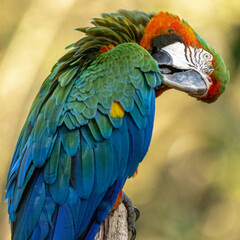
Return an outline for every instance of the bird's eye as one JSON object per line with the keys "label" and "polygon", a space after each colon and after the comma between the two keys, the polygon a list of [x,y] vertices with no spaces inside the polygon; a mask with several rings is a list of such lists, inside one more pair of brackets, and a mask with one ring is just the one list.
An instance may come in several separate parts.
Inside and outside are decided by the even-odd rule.
{"label": "bird's eye", "polygon": [[207,61],[212,60],[212,55],[210,53],[206,52],[204,54],[203,52],[203,56],[202,54],[203,59]]}

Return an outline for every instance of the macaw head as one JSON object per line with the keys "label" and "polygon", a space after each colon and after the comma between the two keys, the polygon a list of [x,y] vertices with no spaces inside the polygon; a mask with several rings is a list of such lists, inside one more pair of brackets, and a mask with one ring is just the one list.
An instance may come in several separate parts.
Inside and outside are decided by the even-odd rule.
{"label": "macaw head", "polygon": [[156,88],[156,96],[160,95],[165,89],[173,88],[185,92],[194,97],[202,101],[210,103],[216,100],[224,90],[229,79],[229,73],[226,69],[224,62],[220,55],[201,38],[189,25],[186,21],[182,20],[177,16],[168,13],[160,12],[151,19],[146,27],[145,32],[141,41],[140,45],[149,51],[152,56],[157,62],[163,77],[162,87]]}

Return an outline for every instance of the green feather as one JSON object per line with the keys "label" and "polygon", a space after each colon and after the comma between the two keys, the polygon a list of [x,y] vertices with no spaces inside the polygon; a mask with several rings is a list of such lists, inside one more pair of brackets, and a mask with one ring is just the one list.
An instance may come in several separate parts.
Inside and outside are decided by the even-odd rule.
{"label": "green feather", "polygon": [[86,105],[82,102],[76,101],[72,101],[74,102],[70,102],[68,105],[68,108],[69,110],[74,112],[76,114],[82,113],[86,108]]}
{"label": "green feather", "polygon": [[76,128],[76,126],[72,120],[73,119],[69,116],[73,115],[69,112],[67,112],[64,114],[63,121],[65,125],[66,125],[68,129],[72,130]]}
{"label": "green feather", "polygon": [[44,107],[44,119],[48,119],[51,115],[51,114],[54,109],[53,105],[54,107],[56,103],[56,99],[51,96],[46,103]]}
{"label": "green feather", "polygon": [[148,83],[151,87],[155,87],[156,85],[156,75],[152,72],[147,72],[145,73],[144,74],[144,75]]}
{"label": "green feather", "polygon": [[134,105],[134,101],[132,97],[126,97],[122,98],[120,102],[122,106],[126,112],[130,112],[133,108]]}
{"label": "green feather", "polygon": [[97,108],[87,108],[82,112],[84,113],[82,113],[85,118],[90,119],[94,118],[96,114],[97,110]]}
{"label": "green feather", "polygon": [[125,96],[129,97],[133,97],[134,93],[135,93],[135,89],[133,85],[132,84],[128,84],[124,90],[125,91],[123,91]]}
{"label": "green feather", "polygon": [[87,34],[97,36],[105,36],[111,39],[111,38],[119,42],[120,43],[124,42],[123,41],[117,33],[110,28],[104,27],[99,27],[101,26],[97,27],[90,28],[86,30]]}
{"label": "green feather", "polygon": [[97,108],[98,101],[95,96],[93,96],[89,97],[85,102],[84,100],[84,103],[88,108],[94,109],[92,108]]}
{"label": "green feather", "polygon": [[104,139],[105,138],[109,138],[112,132],[112,126],[110,121],[108,117],[108,116],[101,114],[98,112],[96,116],[96,121],[101,133]]}
{"label": "green feather", "polygon": [[63,126],[60,129],[60,134],[62,142],[64,149],[69,156],[73,156],[75,155],[80,144],[80,138],[79,131],[78,129],[72,130],[67,129],[67,127]]}
{"label": "green feather", "polygon": [[66,86],[72,79],[77,72],[79,68],[80,67],[74,67],[72,68],[67,70],[63,72],[60,76],[58,80],[61,86],[62,87]]}
{"label": "green feather", "polygon": [[55,105],[52,106],[53,109],[51,113],[52,114],[49,114],[47,122],[47,127],[49,135],[50,134],[55,132],[57,128],[59,119],[62,113],[63,107],[62,105],[53,106]]}
{"label": "green feather", "polygon": [[50,157],[47,162],[44,168],[44,178],[47,184],[52,184],[56,181],[58,170],[57,172],[59,159],[60,154],[61,140],[59,136],[58,136],[55,143],[51,154]]}
{"label": "green feather", "polygon": [[42,114],[40,115],[39,115],[38,119],[34,128],[33,138],[37,141],[38,140],[42,137],[43,134],[46,129],[47,125],[46,127],[46,120],[45,122],[44,118]]}
{"label": "green feather", "polygon": [[80,126],[84,125],[88,123],[89,119],[85,118],[82,114],[76,114],[74,115]]}
{"label": "green feather", "polygon": [[97,124],[95,120],[90,120],[88,124],[90,130],[93,136],[96,141],[101,141],[103,139],[101,133]]}
{"label": "green feather", "polygon": [[53,96],[56,100],[56,104],[58,105],[64,103],[70,92],[72,88],[74,81],[71,82],[71,83],[64,87],[62,87],[59,85],[55,90],[53,94]]}

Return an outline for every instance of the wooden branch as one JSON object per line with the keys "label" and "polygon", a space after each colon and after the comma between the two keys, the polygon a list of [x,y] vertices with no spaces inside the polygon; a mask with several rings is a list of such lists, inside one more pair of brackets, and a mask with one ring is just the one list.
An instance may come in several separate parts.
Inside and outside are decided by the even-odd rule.
{"label": "wooden branch", "polygon": [[118,208],[117,210],[111,212],[102,224],[99,231],[94,239],[95,240],[127,240],[128,238],[128,233],[127,214],[127,210],[124,205],[125,204],[121,203]]}

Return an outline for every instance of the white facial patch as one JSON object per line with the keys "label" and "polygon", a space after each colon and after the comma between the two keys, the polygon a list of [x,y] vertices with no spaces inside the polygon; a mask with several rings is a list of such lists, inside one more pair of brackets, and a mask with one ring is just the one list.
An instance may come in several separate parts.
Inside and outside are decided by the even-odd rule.
{"label": "white facial patch", "polygon": [[169,53],[171,55],[173,62],[173,67],[175,67],[179,69],[194,69],[198,70],[202,73],[204,74],[208,74],[212,72],[213,71],[212,64],[213,56],[208,52],[201,48],[194,48],[190,46],[188,49],[184,44],[179,42],[176,42],[163,48],[162,49]]}
{"label": "white facial patch", "polygon": [[189,62],[187,61],[186,54],[185,49],[186,51],[186,47],[183,43],[177,42],[174,43],[163,48],[161,49],[167,52],[171,57],[173,62],[172,66],[177,68],[180,69],[189,69]]}

